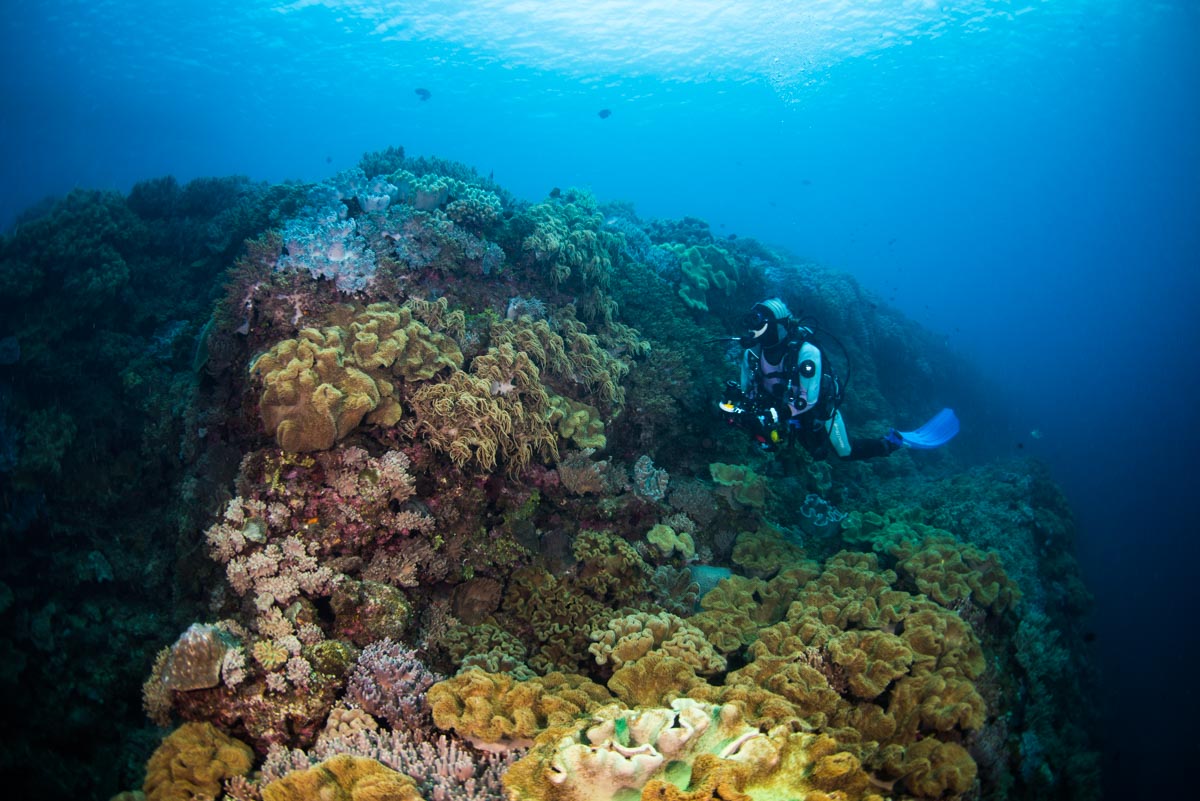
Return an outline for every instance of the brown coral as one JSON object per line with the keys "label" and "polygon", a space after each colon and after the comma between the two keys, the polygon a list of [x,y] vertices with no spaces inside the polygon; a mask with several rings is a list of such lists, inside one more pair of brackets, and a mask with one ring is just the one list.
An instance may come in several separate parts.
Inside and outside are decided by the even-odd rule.
{"label": "brown coral", "polygon": [[245,743],[229,737],[209,723],[186,723],[168,736],[154,752],[147,764],[143,790],[148,801],[191,801],[202,798],[218,798],[222,792],[222,782],[232,777],[246,774],[252,766],[253,752]]}
{"label": "brown coral", "polygon": [[387,767],[372,759],[348,755],[339,755],[307,769],[293,772],[265,786],[262,791],[263,801],[423,801],[412,778]]}
{"label": "brown coral", "polygon": [[519,681],[508,674],[494,674],[470,668],[459,675],[433,685],[426,695],[436,725],[443,730],[454,729],[458,734],[484,750],[508,749],[528,745],[537,734],[548,727],[572,723],[579,715],[611,700],[608,690],[580,676],[553,672],[543,677]]}

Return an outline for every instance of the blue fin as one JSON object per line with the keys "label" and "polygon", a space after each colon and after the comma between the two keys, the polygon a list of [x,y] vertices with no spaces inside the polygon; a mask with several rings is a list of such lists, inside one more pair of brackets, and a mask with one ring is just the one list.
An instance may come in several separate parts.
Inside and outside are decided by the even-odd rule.
{"label": "blue fin", "polygon": [[936,448],[946,443],[959,433],[960,426],[959,421],[952,409],[944,408],[932,418],[919,428],[914,431],[896,432],[903,446],[915,449],[931,449]]}

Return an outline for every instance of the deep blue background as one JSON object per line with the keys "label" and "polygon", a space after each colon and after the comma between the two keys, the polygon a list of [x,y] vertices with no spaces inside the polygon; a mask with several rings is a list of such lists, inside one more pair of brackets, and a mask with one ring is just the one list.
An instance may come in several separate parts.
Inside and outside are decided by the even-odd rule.
{"label": "deep blue background", "polygon": [[[954,2],[1005,12],[981,26],[949,13],[941,37],[914,34],[907,45],[843,53],[864,30],[779,50],[784,79],[755,73],[764,53],[746,51],[746,65],[721,57],[616,63],[589,44],[567,61],[539,63],[537,43],[559,34],[553,27],[531,32],[535,46],[519,56],[506,52],[506,40],[386,39],[359,2],[336,11],[317,6],[281,13],[268,3],[60,2],[7,6],[0,28],[0,226],[40,197],[79,186],[125,189],[144,177],[244,174],[259,180],[319,179],[354,164],[363,152],[401,143],[409,153],[464,160],[526,199],[539,200],[552,186],[588,186],[602,199],[632,199],[643,216],[703,216],[718,232],[750,235],[852,273],[883,299],[941,334],[993,379],[1019,423],[995,441],[996,453],[1023,451],[1046,460],[1072,501],[1080,526],[1080,555],[1096,601],[1096,653],[1104,671],[1109,794],[1147,798],[1166,791],[1200,754],[1195,693],[1198,448],[1196,417],[1200,292],[1200,15],[1190,2]],[[696,34],[696,50],[738,46],[718,28]]]}

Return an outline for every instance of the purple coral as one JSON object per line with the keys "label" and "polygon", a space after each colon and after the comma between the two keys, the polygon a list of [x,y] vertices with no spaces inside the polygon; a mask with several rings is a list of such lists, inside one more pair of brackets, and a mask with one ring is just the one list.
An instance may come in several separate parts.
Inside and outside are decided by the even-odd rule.
{"label": "purple coral", "polygon": [[428,669],[413,651],[388,638],[367,646],[360,655],[348,683],[346,696],[370,714],[385,719],[393,729],[432,728],[432,722],[424,694],[431,685],[444,677]]}
{"label": "purple coral", "polygon": [[357,231],[356,220],[346,217],[347,209],[340,199],[338,190],[328,186],[320,186],[310,192],[309,201],[299,216],[288,222],[281,235],[287,253],[279,259],[276,268],[280,271],[307,271],[315,278],[323,278],[334,282],[338,289],[344,292],[357,292],[367,287],[374,277],[376,270],[375,255]]}

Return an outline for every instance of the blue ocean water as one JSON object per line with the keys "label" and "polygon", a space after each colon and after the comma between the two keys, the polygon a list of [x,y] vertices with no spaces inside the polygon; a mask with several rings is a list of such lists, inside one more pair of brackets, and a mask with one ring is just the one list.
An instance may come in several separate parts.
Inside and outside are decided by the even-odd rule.
{"label": "blue ocean water", "polygon": [[1192,725],[1200,711],[1190,687],[1197,639],[1189,618],[1196,606],[1195,404],[1200,336],[1200,14],[1192,3],[1072,0],[903,2],[404,2],[41,2],[9,7],[0,21],[0,225],[44,197],[83,187],[127,190],[140,179],[171,174],[181,179],[240,173],[256,180],[321,180],[354,165],[363,153],[400,143],[408,153],[464,161],[526,200],[542,199],[552,187],[586,187],[603,199],[631,200],[643,217],[701,217],[720,233],[754,237],[852,274],[880,299],[934,331],[990,378],[1013,424],[992,434],[994,455],[1028,455],[1046,461],[1078,518],[1080,558],[1095,600],[1095,657],[1104,675],[1105,767],[1111,797],[1159,797],[1172,788],[1199,748]]}

